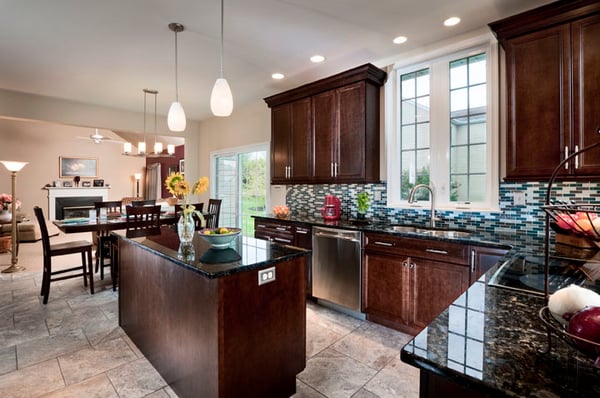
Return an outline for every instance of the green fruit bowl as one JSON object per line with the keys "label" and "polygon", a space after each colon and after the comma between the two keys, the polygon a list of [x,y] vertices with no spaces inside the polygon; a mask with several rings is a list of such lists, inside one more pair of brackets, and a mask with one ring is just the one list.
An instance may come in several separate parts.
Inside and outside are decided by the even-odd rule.
{"label": "green fruit bowl", "polygon": [[[219,227],[221,228],[204,229],[199,231],[199,235],[205,240],[210,243],[212,248],[217,249],[224,249],[228,248],[230,244],[241,232],[241,228],[225,227]],[[225,233],[218,233],[224,229],[228,231]]]}

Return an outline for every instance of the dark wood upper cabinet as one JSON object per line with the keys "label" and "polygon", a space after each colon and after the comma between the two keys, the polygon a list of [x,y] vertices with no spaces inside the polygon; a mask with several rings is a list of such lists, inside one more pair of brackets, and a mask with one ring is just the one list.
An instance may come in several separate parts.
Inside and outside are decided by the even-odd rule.
{"label": "dark wood upper cabinet", "polygon": [[[490,24],[504,51],[503,60],[506,77],[505,99],[506,113],[506,180],[547,180],[556,166],[570,154],[600,140],[600,136],[597,132],[600,127],[600,44],[600,1],[560,1]],[[596,177],[600,175],[600,149],[596,148],[578,156],[566,164],[559,177],[572,179]]]}
{"label": "dark wood upper cabinet", "polygon": [[273,184],[284,183],[362,183],[379,181],[380,89],[386,79],[386,73],[369,63],[342,73],[266,98],[265,101],[272,110],[271,173]]}

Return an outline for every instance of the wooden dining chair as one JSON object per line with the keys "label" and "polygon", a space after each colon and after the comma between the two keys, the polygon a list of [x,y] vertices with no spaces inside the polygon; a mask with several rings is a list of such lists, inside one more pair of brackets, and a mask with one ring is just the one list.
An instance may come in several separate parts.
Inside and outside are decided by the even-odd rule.
{"label": "wooden dining chair", "polygon": [[[195,225],[195,230],[199,230],[203,228],[201,218],[195,213],[194,212],[193,217]],[[191,204],[195,207],[195,211],[200,211],[198,212],[202,213],[204,204],[203,202],[199,203]],[[183,205],[176,205],[176,218],[179,219],[183,210]]]}
{"label": "wooden dining chair", "polygon": [[[129,206],[126,207],[126,237],[131,238],[160,234],[160,215],[161,205],[155,205],[153,206],[137,206],[139,207]],[[116,240],[112,242],[113,249],[111,253],[111,275],[113,275],[113,291],[115,291],[118,283],[118,276],[119,272],[118,267],[119,258],[118,241]]]}
{"label": "wooden dining chair", "polygon": [[206,228],[217,228],[219,225],[219,220],[220,210],[222,199],[209,199],[207,212],[206,219]]}
{"label": "wooden dining chair", "polygon": [[131,205],[134,207],[148,206],[152,206],[156,205],[156,200],[154,199],[151,199],[147,200],[136,200],[132,201]]}
{"label": "wooden dining chair", "polygon": [[[92,243],[85,240],[74,241],[55,244],[51,244],[49,236],[45,217],[41,208],[35,205],[34,212],[38,222],[42,238],[43,254],[43,271],[40,295],[43,296],[43,304],[47,304],[50,290],[50,283],[56,281],[83,276],[84,286],[88,286],[87,276],[89,276],[90,293],[94,295],[92,252]],[[52,271],[52,257],[80,253],[81,257],[82,265],[69,268],[64,268]],[[76,271],[82,271],[77,274]]]}
{"label": "wooden dining chair", "polygon": [[[104,267],[111,264],[105,264],[105,259],[111,259],[112,242],[116,239],[110,234],[111,230],[99,228],[96,232],[93,233],[93,240],[96,245],[95,261],[96,260],[95,270],[96,274],[100,269],[100,275],[101,279],[104,279]],[[96,212],[96,217],[100,218],[101,213],[105,209],[108,217],[120,217],[122,209],[122,201],[103,201],[101,202],[95,202],[94,205]]]}

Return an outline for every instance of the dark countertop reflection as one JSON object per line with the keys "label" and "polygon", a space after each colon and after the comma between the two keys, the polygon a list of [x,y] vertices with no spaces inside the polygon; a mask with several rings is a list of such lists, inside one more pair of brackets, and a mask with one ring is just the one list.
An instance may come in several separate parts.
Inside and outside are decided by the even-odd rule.
{"label": "dark countertop reflection", "polygon": [[171,226],[163,226],[156,234],[136,237],[128,237],[126,231],[122,230],[112,232],[116,236],[151,251],[159,256],[167,258],[176,263],[209,278],[218,278],[245,271],[266,266],[273,263],[287,260],[308,254],[310,251],[288,246],[281,245],[241,235],[234,239],[226,249],[215,249],[197,233],[190,245],[181,245],[176,231]]}

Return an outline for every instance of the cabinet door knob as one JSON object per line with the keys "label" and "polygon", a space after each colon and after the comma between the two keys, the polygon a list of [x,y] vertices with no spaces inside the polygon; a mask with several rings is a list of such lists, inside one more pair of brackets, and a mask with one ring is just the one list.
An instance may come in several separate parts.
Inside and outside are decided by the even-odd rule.
{"label": "cabinet door knob", "polygon": [[414,269],[415,268],[415,264],[411,262],[410,264],[409,262],[409,269]]}

